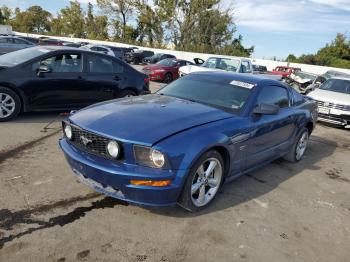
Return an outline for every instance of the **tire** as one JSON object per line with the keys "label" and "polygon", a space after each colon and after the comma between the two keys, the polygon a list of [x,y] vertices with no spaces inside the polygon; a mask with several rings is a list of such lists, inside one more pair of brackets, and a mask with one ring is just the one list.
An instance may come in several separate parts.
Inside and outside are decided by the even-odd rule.
{"label": "tire", "polygon": [[168,72],[168,73],[165,74],[164,83],[171,83],[173,80],[173,75],[172,74]]}
{"label": "tire", "polygon": [[299,134],[296,139],[292,147],[288,153],[284,156],[284,159],[290,162],[296,162],[300,161],[303,157],[305,152],[306,151],[309,138],[309,133],[308,129],[304,127]]}
{"label": "tire", "polygon": [[15,92],[8,88],[2,87],[0,87],[0,122],[5,122],[13,119],[17,117],[21,110],[21,101],[19,97]]}
{"label": "tire", "polygon": [[[212,201],[215,197],[218,191],[221,186],[224,176],[224,166],[222,157],[217,151],[213,150],[205,153],[194,163],[190,170],[182,191],[181,195],[178,201],[178,204],[185,209],[191,212],[196,212],[201,210],[207,207]],[[206,174],[210,169],[213,172],[209,172],[207,176]]]}
{"label": "tire", "polygon": [[141,62],[139,58],[134,58],[133,62],[134,62],[135,65],[137,65]]}
{"label": "tire", "polygon": [[136,93],[134,91],[130,90],[124,90],[120,92],[118,96],[120,98],[129,97],[136,96]]}

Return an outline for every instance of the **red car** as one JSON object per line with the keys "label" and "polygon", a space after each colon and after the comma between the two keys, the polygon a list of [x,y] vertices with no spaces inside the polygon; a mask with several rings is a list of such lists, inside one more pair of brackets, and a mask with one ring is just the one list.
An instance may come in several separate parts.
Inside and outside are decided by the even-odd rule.
{"label": "red car", "polygon": [[169,58],[170,59],[165,59],[160,61],[155,64],[145,66],[142,71],[150,77],[150,80],[155,81],[161,81],[166,83],[170,83],[171,82],[179,77],[179,68],[182,66],[193,65],[194,63],[184,60]]}
{"label": "red car", "polygon": [[301,71],[301,69],[299,68],[290,67],[286,66],[277,66],[271,73],[275,75],[281,75],[283,79],[284,78],[285,78],[289,76],[293,73],[297,71]]}

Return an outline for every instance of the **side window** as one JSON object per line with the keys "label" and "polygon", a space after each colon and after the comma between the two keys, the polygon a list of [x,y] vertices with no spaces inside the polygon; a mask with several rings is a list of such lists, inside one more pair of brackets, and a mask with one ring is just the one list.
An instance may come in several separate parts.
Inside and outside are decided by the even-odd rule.
{"label": "side window", "polygon": [[0,44],[5,44],[12,43],[12,41],[8,41],[11,39],[5,38],[0,38]]}
{"label": "side window", "polygon": [[123,66],[112,59],[103,56],[95,55],[90,55],[88,63],[89,63],[89,72],[94,73],[108,74],[117,73],[121,73],[125,70]]}
{"label": "side window", "polygon": [[276,105],[280,107],[280,108],[284,108],[289,106],[289,99],[288,92],[285,88],[277,86],[265,86],[261,91],[258,97],[257,105],[258,104],[262,103]]}
{"label": "side window", "polygon": [[83,66],[81,54],[61,54],[56,56],[50,57],[41,61],[38,63],[33,64],[32,68],[33,70],[34,71],[38,69],[40,65],[44,65],[49,67],[53,73],[71,73],[82,72],[83,70]]}
{"label": "side window", "polygon": [[28,43],[26,41],[19,39],[14,38],[13,40],[15,44],[27,45]]}
{"label": "side window", "polygon": [[242,61],[241,66],[241,73],[248,73],[252,71],[250,64],[248,61]]}

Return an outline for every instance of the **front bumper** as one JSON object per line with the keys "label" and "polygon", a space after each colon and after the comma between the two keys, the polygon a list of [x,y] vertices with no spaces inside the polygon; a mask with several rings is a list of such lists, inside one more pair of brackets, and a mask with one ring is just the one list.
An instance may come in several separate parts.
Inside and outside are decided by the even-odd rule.
{"label": "front bumper", "polygon": [[337,125],[344,126],[350,125],[350,115],[345,115],[329,114],[325,114],[319,113],[318,116],[318,121],[324,122]]}
{"label": "front bumper", "polygon": [[[184,170],[162,170],[115,162],[81,151],[67,142],[65,138],[59,140],[59,144],[64,153],[67,160],[74,173],[83,183],[88,185],[94,190],[114,198],[120,199],[132,203],[153,206],[168,206],[175,205],[180,194],[183,183],[182,179],[188,171]],[[139,186],[131,185],[129,180],[152,180],[156,181],[165,180],[172,180],[171,185],[163,187]]]}

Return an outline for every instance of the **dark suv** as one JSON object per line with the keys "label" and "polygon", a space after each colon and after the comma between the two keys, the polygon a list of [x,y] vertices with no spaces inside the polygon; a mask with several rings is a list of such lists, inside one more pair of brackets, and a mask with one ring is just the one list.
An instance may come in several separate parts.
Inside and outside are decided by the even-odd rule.
{"label": "dark suv", "polygon": [[170,58],[175,58],[173,59],[177,58],[173,55],[161,53],[157,54],[152,55],[154,56],[147,57],[143,59],[143,63],[148,64],[154,64],[162,60]]}
{"label": "dark suv", "polygon": [[125,57],[126,62],[131,63],[131,62],[135,64],[140,64],[143,60],[144,58],[149,57],[154,55],[154,53],[153,51],[139,50],[135,50],[137,51],[127,53]]}

